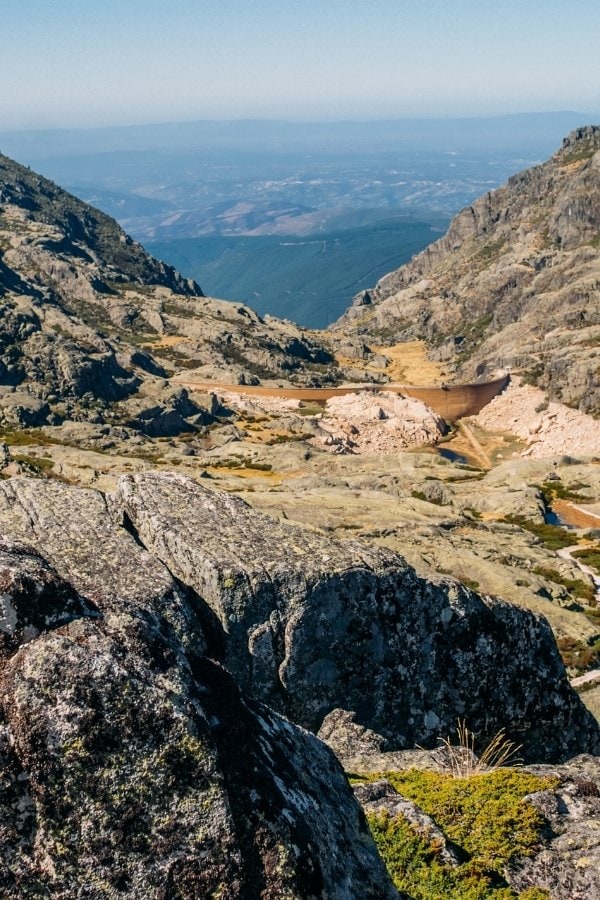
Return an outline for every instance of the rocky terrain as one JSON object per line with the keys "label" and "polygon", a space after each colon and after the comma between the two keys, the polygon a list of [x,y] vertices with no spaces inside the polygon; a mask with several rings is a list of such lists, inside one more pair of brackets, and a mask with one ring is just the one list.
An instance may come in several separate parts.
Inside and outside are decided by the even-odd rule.
{"label": "rocky terrain", "polygon": [[374,289],[360,294],[334,329],[382,343],[423,338],[429,342],[436,357],[454,365],[459,381],[486,375],[500,367],[518,369],[530,383],[539,385],[551,398],[596,414],[600,411],[600,298],[598,293],[600,224],[600,127],[592,126],[573,131],[550,161],[511,177],[505,186],[482,197],[454,218],[446,235],[417,256],[411,262],[381,279]]}
{"label": "rocky terrain", "polygon": [[[87,561],[63,559],[72,577],[66,579],[30,547],[4,540],[0,554],[2,589],[1,637],[2,721],[0,728],[0,897],[13,897],[240,897],[396,897],[338,763],[318,740],[239,692],[230,674],[202,653],[203,637],[192,604],[159,561],[144,553],[125,531],[113,531],[111,550],[120,545],[120,585],[115,582],[114,558],[99,561],[88,551]],[[100,497],[90,498],[87,511],[100,513],[94,524],[111,539]]]}
{"label": "rocky terrain", "polygon": [[431,744],[460,710],[486,735],[503,725],[520,738],[526,757],[562,760],[579,751],[600,752],[600,728],[569,686],[549,628],[542,619],[448,583],[424,582],[398,555],[366,545],[338,543],[264,517],[228,494],[204,488],[181,476],[152,474],[122,480],[113,496],[25,477],[4,481],[0,495],[2,614],[0,618],[2,698],[1,759],[2,896],[193,897],[223,894],[233,897],[395,897],[338,763],[321,742],[273,712],[274,706],[315,732],[326,714],[343,704],[366,727],[374,727],[391,750],[419,740]]}
{"label": "rocky terrain", "polygon": [[[482,878],[480,897],[583,900],[598,890],[598,800],[600,624],[600,472],[596,420],[517,380],[478,415],[449,426],[420,402],[382,392],[333,398],[324,405],[232,391],[257,380],[269,386],[416,379],[444,384],[454,362],[426,359],[422,344],[384,346],[383,334],[309,334],[286,322],[262,319],[244,307],[209,298],[129,240],[113,222],[34,174],[0,157],[0,836],[0,897],[119,898],[376,898],[416,896],[393,859],[429,860],[419,878],[440,877],[434,896],[459,897],[459,878]],[[434,783],[431,799],[412,770],[450,778],[448,761],[435,746],[454,731],[458,718],[476,733],[478,751],[502,729],[526,763],[522,776],[504,775],[500,809],[533,829],[519,853],[490,848],[483,864],[435,804],[449,783]],[[584,155],[563,165],[577,175],[598,160]],[[577,148],[595,146],[596,132],[573,137]],[[399,829],[409,843],[403,851],[385,841]],[[364,780],[354,797],[343,770]],[[565,241],[555,260],[582,249]]]}
{"label": "rocky terrain", "polygon": [[341,376],[331,353],[319,340],[288,323],[262,319],[245,306],[205,298],[197,284],[183,279],[170,267],[152,258],[108,217],[18,164],[0,155],[0,416],[6,425],[23,426],[59,423],[66,420],[118,423],[152,435],[187,431],[211,419],[210,401],[191,400],[183,390],[172,391],[165,380],[176,370],[197,370],[201,377],[241,383],[280,378],[312,383],[334,382]]}

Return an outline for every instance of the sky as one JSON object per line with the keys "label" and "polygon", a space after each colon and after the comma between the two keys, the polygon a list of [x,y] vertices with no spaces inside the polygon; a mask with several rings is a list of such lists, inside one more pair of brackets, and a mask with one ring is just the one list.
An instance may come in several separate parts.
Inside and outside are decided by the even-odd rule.
{"label": "sky", "polygon": [[270,118],[306,121],[495,115],[506,113],[563,110],[600,113],[600,2],[594,0],[399,0],[188,0],[27,0],[0,0],[1,53],[0,58],[0,130],[100,126],[210,119]]}

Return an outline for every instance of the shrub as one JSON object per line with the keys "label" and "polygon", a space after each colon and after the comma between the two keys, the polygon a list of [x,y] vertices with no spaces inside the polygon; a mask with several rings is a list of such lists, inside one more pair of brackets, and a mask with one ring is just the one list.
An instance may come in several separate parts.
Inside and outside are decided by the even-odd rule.
{"label": "shrub", "polygon": [[415,900],[510,900],[519,896],[524,900],[541,900],[548,895],[536,887],[519,895],[508,886],[503,876],[504,869],[514,858],[530,856],[538,845],[545,822],[538,811],[523,800],[527,794],[552,788],[557,783],[553,779],[537,777],[525,771],[501,769],[465,778],[456,778],[449,774],[412,770],[369,775],[367,781],[386,778],[402,796],[412,800],[434,819],[444,835],[468,855],[467,861],[455,867],[448,866],[440,858],[440,845],[418,834],[404,818],[383,813],[371,814],[368,818],[372,834],[396,886]]}

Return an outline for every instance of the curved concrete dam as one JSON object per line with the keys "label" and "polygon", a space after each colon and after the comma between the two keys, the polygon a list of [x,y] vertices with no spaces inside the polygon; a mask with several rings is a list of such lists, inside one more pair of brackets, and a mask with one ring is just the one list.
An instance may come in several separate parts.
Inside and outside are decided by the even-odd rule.
{"label": "curved concrete dam", "polygon": [[447,421],[452,422],[465,416],[475,415],[509,384],[510,376],[507,374],[487,382],[436,386],[416,386],[401,384],[362,384],[319,389],[315,388],[275,388],[263,386],[218,383],[207,381],[200,382],[179,378],[176,382],[191,389],[214,392],[224,391],[252,396],[268,396],[292,399],[324,405],[327,400],[333,397],[366,391],[377,393],[384,391],[419,399]]}

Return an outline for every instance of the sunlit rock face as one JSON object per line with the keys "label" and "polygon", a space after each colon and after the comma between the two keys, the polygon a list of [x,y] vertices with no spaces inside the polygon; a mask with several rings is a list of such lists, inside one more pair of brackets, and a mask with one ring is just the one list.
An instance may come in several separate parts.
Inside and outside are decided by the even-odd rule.
{"label": "sunlit rock face", "polygon": [[420,338],[428,340],[433,357],[456,369],[458,381],[488,376],[498,368],[516,367],[553,398],[590,413],[600,411],[600,383],[597,376],[598,327],[600,323],[599,264],[600,218],[600,126],[588,126],[573,131],[549,161],[512,176],[504,186],[481,197],[454,217],[445,236],[425,249],[405,265],[384,277],[373,290],[362,292],[332,330],[372,343],[381,335],[387,343]]}

